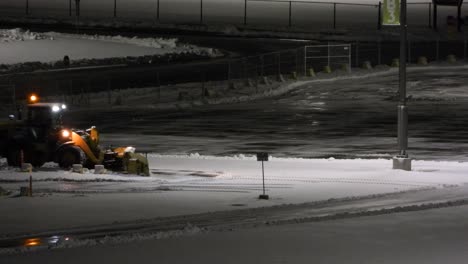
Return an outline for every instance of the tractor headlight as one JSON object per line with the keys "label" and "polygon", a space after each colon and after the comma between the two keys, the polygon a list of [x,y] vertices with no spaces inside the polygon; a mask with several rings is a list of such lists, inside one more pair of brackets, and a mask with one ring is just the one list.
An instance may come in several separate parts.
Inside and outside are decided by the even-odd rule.
{"label": "tractor headlight", "polygon": [[70,131],[66,130],[62,130],[61,134],[63,138],[69,138],[71,134]]}
{"label": "tractor headlight", "polygon": [[52,108],[52,111],[55,112],[59,112],[60,111],[60,107],[58,105],[54,105]]}

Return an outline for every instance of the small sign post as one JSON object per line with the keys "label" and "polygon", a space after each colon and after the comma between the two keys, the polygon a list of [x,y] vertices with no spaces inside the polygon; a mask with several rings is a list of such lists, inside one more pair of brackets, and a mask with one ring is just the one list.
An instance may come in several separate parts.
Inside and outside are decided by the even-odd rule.
{"label": "small sign post", "polygon": [[265,192],[265,185],[264,168],[264,162],[267,161],[268,161],[268,157],[269,157],[268,153],[263,152],[261,153],[257,153],[257,161],[261,161],[262,165],[262,171],[263,189],[263,195],[262,193],[259,197],[259,199],[268,200],[269,198],[269,197]]}

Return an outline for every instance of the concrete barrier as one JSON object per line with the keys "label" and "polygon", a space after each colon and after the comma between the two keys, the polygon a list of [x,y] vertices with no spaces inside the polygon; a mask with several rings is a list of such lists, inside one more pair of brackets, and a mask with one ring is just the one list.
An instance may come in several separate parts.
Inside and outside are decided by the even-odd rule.
{"label": "concrete barrier", "polygon": [[455,55],[451,54],[449,56],[448,54],[446,61],[447,59],[447,62],[451,63],[455,63],[457,60]]}
{"label": "concrete barrier", "polygon": [[72,168],[72,172],[79,173],[83,173],[83,165],[81,164],[73,164]]}
{"label": "concrete barrier", "polygon": [[348,73],[351,72],[351,68],[350,68],[349,64],[345,63],[347,64],[341,64],[341,70],[342,70]]}
{"label": "concrete barrier", "polygon": [[277,81],[280,82],[285,82],[284,76],[281,74],[280,73],[277,77]]}
{"label": "concrete barrier", "polygon": [[308,77],[316,77],[316,74],[313,68],[309,68],[307,72]]}
{"label": "concrete barrier", "polygon": [[33,167],[31,163],[22,163],[21,166],[21,172],[31,172]]}
{"label": "concrete barrier", "polygon": [[364,61],[362,65],[362,68],[365,69],[369,70],[373,68],[371,62],[369,61]]}
{"label": "concrete barrier", "polygon": [[269,81],[268,77],[264,76],[260,79],[260,83],[266,85],[267,85],[271,84],[270,79]]}
{"label": "concrete barrier", "polygon": [[420,65],[427,65],[428,63],[428,61],[426,57],[422,56],[420,56],[419,58],[418,56],[417,64]]}
{"label": "concrete barrier", "polygon": [[106,169],[105,169],[104,165],[95,165],[94,170],[94,174],[102,174],[106,173]]}
{"label": "concrete barrier", "polygon": [[298,79],[297,72],[293,71],[292,73],[291,71],[291,79],[296,80]]}

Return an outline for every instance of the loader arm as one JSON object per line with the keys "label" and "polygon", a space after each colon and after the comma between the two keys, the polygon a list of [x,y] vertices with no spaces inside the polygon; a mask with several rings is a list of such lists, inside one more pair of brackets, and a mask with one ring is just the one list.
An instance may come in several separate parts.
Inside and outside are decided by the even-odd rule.
{"label": "loader arm", "polygon": [[90,147],[82,137],[75,132],[72,132],[72,140],[76,146],[77,146],[82,149],[85,154],[89,160],[93,162],[95,164],[102,164],[102,162],[104,158],[104,154],[101,150],[99,156],[100,157],[96,157]]}

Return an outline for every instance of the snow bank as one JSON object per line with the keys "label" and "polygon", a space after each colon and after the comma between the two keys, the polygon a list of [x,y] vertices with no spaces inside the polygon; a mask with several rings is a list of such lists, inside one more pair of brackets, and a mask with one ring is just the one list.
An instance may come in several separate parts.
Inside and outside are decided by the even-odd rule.
{"label": "snow bank", "polygon": [[[132,60],[126,61],[127,57],[149,57],[141,60],[147,64],[157,61],[164,56],[174,56],[172,60],[184,59],[185,57],[202,58],[212,58],[222,56],[221,52],[212,48],[200,47],[195,45],[180,43],[178,39],[174,38],[131,38],[120,36],[111,36],[68,34],[52,32],[44,33],[36,33],[19,29],[14,29],[10,30],[0,30],[0,63],[5,72],[14,72],[21,71],[22,67],[14,64],[37,62],[43,65],[30,65],[30,67],[24,67],[23,71],[27,71],[40,69],[60,68],[64,65],[55,65],[55,62],[61,62],[66,54],[70,57],[72,66],[77,65],[83,66],[92,65],[96,65],[96,61],[91,62],[85,60],[96,59],[101,60],[99,64],[120,64],[131,63]],[[123,57],[124,60],[116,60]],[[10,67],[6,65],[15,65]]]}
{"label": "snow bank", "polygon": [[32,32],[31,31],[18,28],[14,28],[16,29],[0,29],[0,43],[3,42],[8,42],[10,43],[18,41],[38,40],[49,39],[54,39],[44,34]]}
{"label": "snow bank", "polygon": [[131,38],[118,35],[116,36],[97,35],[75,34],[69,34],[53,32],[49,32],[44,34],[45,36],[49,36],[53,38],[76,38],[100,41],[104,41],[125,44],[133,45],[152,48],[160,50],[166,50],[172,53],[191,53],[201,55],[205,55],[211,57],[217,57],[222,56],[222,53],[215,49],[202,47],[197,46],[188,44],[180,44],[178,38],[143,38],[133,37]]}

